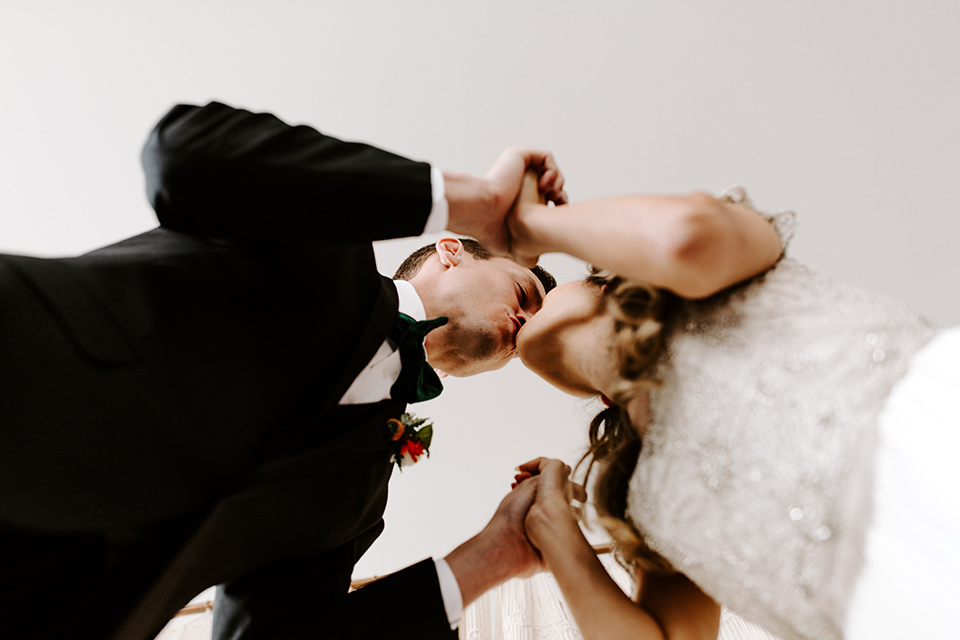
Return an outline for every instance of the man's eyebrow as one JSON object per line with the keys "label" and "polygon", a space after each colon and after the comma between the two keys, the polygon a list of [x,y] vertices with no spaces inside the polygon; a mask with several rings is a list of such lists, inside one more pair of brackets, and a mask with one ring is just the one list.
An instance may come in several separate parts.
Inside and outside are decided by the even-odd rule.
{"label": "man's eyebrow", "polygon": [[540,288],[537,284],[542,284],[536,276],[534,276],[531,271],[530,276],[533,282],[531,297],[534,304],[534,308],[538,309],[542,307],[543,300],[543,296],[540,292]]}

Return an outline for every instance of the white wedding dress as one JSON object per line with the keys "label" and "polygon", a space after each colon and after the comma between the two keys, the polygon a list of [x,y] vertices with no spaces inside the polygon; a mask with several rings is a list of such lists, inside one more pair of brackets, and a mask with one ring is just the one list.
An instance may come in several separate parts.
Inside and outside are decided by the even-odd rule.
{"label": "white wedding dress", "polygon": [[[628,515],[652,547],[717,601],[787,640],[960,637],[954,617],[960,606],[960,493],[960,446],[960,330],[939,331],[907,306],[827,278],[786,257],[765,274],[703,301],[685,301],[668,331],[667,347],[655,370],[663,385],[651,393],[652,420],[629,488]],[[786,246],[793,229],[793,214],[769,215]],[[750,204],[739,187],[725,194],[732,201]]]}

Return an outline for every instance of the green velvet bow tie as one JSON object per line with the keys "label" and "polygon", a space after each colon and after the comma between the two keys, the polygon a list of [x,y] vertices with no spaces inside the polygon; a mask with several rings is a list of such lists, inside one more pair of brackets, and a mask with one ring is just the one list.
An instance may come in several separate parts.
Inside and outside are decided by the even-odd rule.
{"label": "green velvet bow tie", "polygon": [[438,396],[442,390],[440,378],[426,360],[425,350],[423,344],[426,334],[434,329],[447,323],[449,318],[443,316],[424,321],[416,321],[401,312],[389,335],[390,339],[395,343],[400,354],[402,369],[399,377],[391,388],[391,398],[408,403],[413,403],[432,399]]}

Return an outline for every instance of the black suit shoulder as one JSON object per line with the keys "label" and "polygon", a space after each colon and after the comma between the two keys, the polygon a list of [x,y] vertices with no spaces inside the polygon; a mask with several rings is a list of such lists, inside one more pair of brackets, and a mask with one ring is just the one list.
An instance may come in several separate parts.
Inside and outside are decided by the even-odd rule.
{"label": "black suit shoulder", "polygon": [[177,105],[161,120],[148,138],[142,153],[148,197],[163,226],[208,236],[284,242],[302,241],[306,236],[317,245],[374,240],[420,235],[432,206],[430,166],[362,143],[346,142],[323,134],[307,125],[291,126],[273,115],[237,109],[215,102],[205,106]]}

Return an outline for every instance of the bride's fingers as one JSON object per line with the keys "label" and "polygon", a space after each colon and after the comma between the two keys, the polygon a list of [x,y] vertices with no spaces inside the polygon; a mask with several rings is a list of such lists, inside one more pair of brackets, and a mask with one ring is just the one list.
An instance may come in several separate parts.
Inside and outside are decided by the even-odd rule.
{"label": "bride's fingers", "polygon": [[[539,472],[543,472],[547,465],[553,464],[562,466],[564,472],[568,477],[571,472],[571,467],[565,464],[562,460],[543,457],[537,459],[538,464],[537,471]],[[534,461],[521,465],[525,468]]]}
{"label": "bride's fingers", "polygon": [[541,464],[539,475],[540,479],[540,493],[547,497],[558,493],[566,499],[567,485],[569,484],[568,477],[570,468],[560,460],[547,460]]}
{"label": "bride's fingers", "polygon": [[541,461],[546,460],[546,458],[539,457],[519,465],[516,470],[520,472],[526,472],[531,474],[535,474],[539,473]]}
{"label": "bride's fingers", "polygon": [[571,467],[560,460],[541,457],[522,464],[517,467],[519,473],[515,476],[516,484],[521,482],[521,476],[526,477],[549,475],[550,479],[546,481],[547,493],[554,490],[565,492],[571,470]]}
{"label": "bride's fingers", "polygon": [[570,497],[574,500],[581,502],[586,502],[588,497],[586,492],[583,486],[575,483],[571,483],[567,486],[569,486]]}

